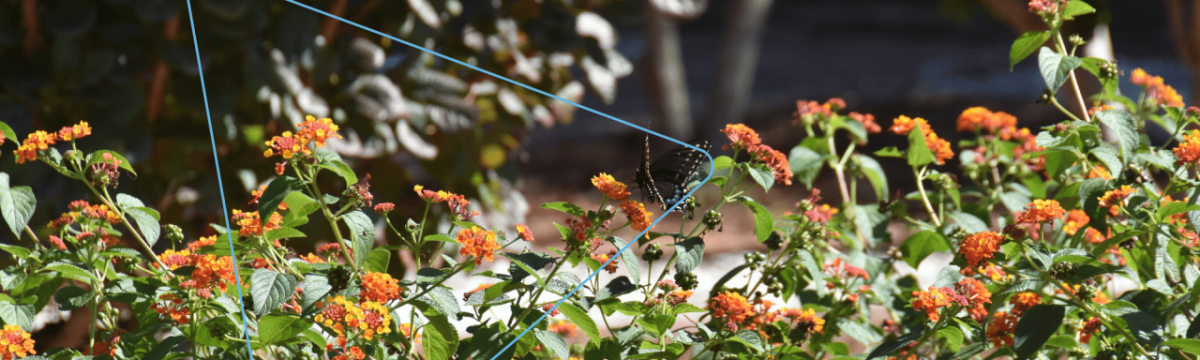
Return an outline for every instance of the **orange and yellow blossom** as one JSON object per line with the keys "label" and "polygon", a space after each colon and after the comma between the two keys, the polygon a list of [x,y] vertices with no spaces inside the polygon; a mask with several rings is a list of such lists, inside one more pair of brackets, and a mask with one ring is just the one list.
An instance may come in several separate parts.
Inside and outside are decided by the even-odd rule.
{"label": "orange and yellow blossom", "polygon": [[311,264],[326,263],[326,261],[318,255],[311,253],[304,255],[300,255],[299,258]]}
{"label": "orange and yellow blossom", "polygon": [[558,334],[564,337],[569,337],[577,335],[578,331],[576,326],[572,323],[565,321],[555,321],[547,326],[547,330]]}
{"label": "orange and yellow blossom", "polygon": [[236,282],[234,274],[234,266],[232,260],[229,256],[218,256],[210,254],[196,256],[195,263],[196,268],[192,271],[192,279],[196,282],[195,287],[198,289],[210,289],[214,286],[222,291],[226,291],[228,285]]}
{"label": "orange and yellow blossom", "polygon": [[1146,94],[1147,98],[1153,99],[1156,104],[1164,106],[1180,107],[1184,105],[1181,95],[1174,89],[1170,86],[1166,85],[1163,78],[1159,76],[1151,76],[1142,69],[1138,68],[1132,71],[1130,78],[1131,83],[1143,87]]}
{"label": "orange and yellow blossom", "polygon": [[1033,224],[1044,222],[1049,222],[1063,217],[1066,212],[1056,200],[1049,200],[1037,199],[1026,206],[1025,211],[1016,220],[1018,223]]}
{"label": "orange and yellow blossom", "polygon": [[1079,229],[1087,225],[1091,218],[1082,210],[1070,210],[1067,215],[1064,226],[1064,231],[1069,235],[1075,235]]}
{"label": "orange and yellow blossom", "polygon": [[594,177],[590,180],[594,186],[608,197],[618,201],[625,200],[630,194],[625,184],[617,181],[610,175],[606,173],[602,173]]}
{"label": "orange and yellow blossom", "polygon": [[40,130],[28,135],[26,140],[22,142],[14,152],[17,156],[17,163],[22,164],[28,161],[33,161],[37,160],[37,152],[48,149],[50,145],[57,143],[57,134],[53,133],[49,133]]}
{"label": "orange and yellow blossom", "polygon": [[890,130],[899,135],[907,135],[914,129],[920,129],[921,133],[925,138],[926,146],[933,154],[935,159],[935,163],[941,165],[945,164],[945,161],[955,156],[948,141],[941,138],[933,131],[927,121],[922,118],[912,118],[902,115],[894,119],[893,125]]}
{"label": "orange and yellow blossom", "polygon": [[797,324],[796,330],[823,333],[823,325],[825,324],[825,320],[816,316],[814,309],[791,309],[784,307],[777,312],[782,316],[792,319],[792,323]]}
{"label": "orange and yellow blossom", "polygon": [[794,174],[791,170],[787,155],[764,144],[760,144],[748,148],[749,153],[751,154],[755,161],[760,162],[771,168],[775,176],[775,180],[786,185],[791,185]]}
{"label": "orange and yellow blossom", "polygon": [[994,314],[986,331],[986,336],[992,343],[995,347],[1008,346],[1013,346],[1013,338],[1012,334],[1020,317],[1007,312],[1001,311]]}
{"label": "orange and yellow blossom", "polygon": [[[195,261],[190,250],[175,251],[171,249],[167,249],[162,254],[158,255],[160,262],[168,267],[172,271],[184,266],[194,265]],[[152,266],[159,267],[159,263],[154,263]]]}
{"label": "orange and yellow blossom", "polygon": [[1179,162],[1183,164],[1196,163],[1200,160],[1200,130],[1193,130],[1189,133],[1182,134],[1182,140],[1173,150],[1174,154],[1180,159]]}
{"label": "orange and yellow blossom", "polygon": [[1004,112],[993,112],[983,107],[972,107],[963,111],[960,115],[957,121],[957,131],[962,132],[978,131],[982,130],[994,135],[1001,133],[1002,130],[1011,129],[1015,129],[1018,120],[1013,116]]}
{"label": "orange and yellow blossom", "polygon": [[317,119],[311,115],[307,115],[305,121],[299,124],[297,134],[302,138],[310,141],[314,141],[317,147],[324,147],[328,138],[343,138],[336,132],[340,129],[337,125],[333,124],[330,118]]}
{"label": "orange and yellow blossom", "polygon": [[35,341],[31,339],[31,334],[26,332],[16,325],[9,324],[4,326],[3,330],[0,330],[0,360],[7,360],[18,359],[27,356],[36,354],[34,347]]}
{"label": "orange and yellow blossom", "polygon": [[476,264],[481,264],[485,258],[488,262],[493,261],[495,251],[502,247],[495,241],[496,237],[494,232],[485,230],[481,228],[462,229],[456,236],[456,241],[463,246],[460,251],[460,255],[474,257]]}
{"label": "orange and yellow blossom", "polygon": [[713,311],[714,317],[726,319],[729,323],[738,324],[743,323],[754,315],[753,307],[745,297],[735,292],[726,291],[712,298],[708,308]]}
{"label": "orange and yellow blossom", "polygon": [[1120,207],[1124,205],[1124,200],[1137,191],[1133,188],[1127,185],[1124,185],[1120,188],[1108,191],[1102,196],[1099,199],[1099,207],[1108,207],[1110,215],[1114,216],[1119,215]]}
{"label": "orange and yellow blossom", "polygon": [[399,279],[394,279],[390,274],[374,272],[366,272],[362,279],[362,291],[360,295],[362,301],[367,301],[386,302],[392,300],[400,300],[402,289],[398,284]]}
{"label": "orange and yellow blossom", "polygon": [[65,141],[72,141],[91,135],[92,131],[87,121],[82,121],[79,123],[72,126],[63,127],[58,133],[58,139]]}
{"label": "orange and yellow blossom", "polygon": [[968,262],[968,266],[972,268],[976,267],[980,261],[993,258],[995,252],[999,250],[1001,244],[1005,238],[1003,235],[989,231],[985,231],[967,236],[960,244],[959,253],[963,254]]}
{"label": "orange and yellow blossom", "polygon": [[206,237],[202,237],[193,242],[187,244],[189,249],[194,252],[200,250],[203,246],[215,245],[217,239],[216,235]]}
{"label": "orange and yellow blossom", "polygon": [[620,205],[623,212],[629,219],[632,222],[631,227],[636,231],[643,231],[650,227],[652,213],[646,210],[643,203],[632,199],[625,199]]}
{"label": "orange and yellow blossom", "polygon": [[929,320],[935,322],[940,319],[939,308],[953,304],[955,295],[949,288],[938,288],[931,285],[927,291],[913,291],[913,299],[910,306],[915,310],[924,312]]}
{"label": "orange and yellow blossom", "polygon": [[964,297],[970,305],[967,310],[973,319],[979,323],[983,323],[988,313],[988,310],[985,304],[991,303],[991,294],[986,288],[984,284],[978,280],[968,277],[961,280],[955,284],[956,291]]}
{"label": "orange and yellow blossom", "polygon": [[237,209],[233,209],[233,218],[240,227],[239,232],[239,236],[261,236],[270,231],[275,230],[280,228],[282,223],[282,215],[278,212],[273,212],[268,223],[264,226],[259,216],[259,212],[243,212]]}
{"label": "orange and yellow blossom", "polygon": [[732,144],[723,146],[722,149],[727,150],[732,147],[736,149],[744,149],[761,144],[761,139],[756,132],[743,124],[727,124],[725,128],[720,131],[728,137]]}
{"label": "orange and yellow blossom", "polygon": [[313,318],[316,322],[324,325],[340,335],[356,329],[361,330],[364,338],[371,341],[376,334],[385,334],[391,332],[391,324],[392,318],[387,308],[379,303],[372,301],[367,301],[357,305],[341,296],[337,296],[327,301],[322,307],[322,311]]}
{"label": "orange and yellow blossom", "polygon": [[1042,298],[1039,294],[1032,292],[1020,292],[1010,298],[1010,303],[1012,306],[1011,314],[1018,317],[1022,316],[1028,310],[1041,303]]}
{"label": "orange and yellow blossom", "polygon": [[524,224],[518,223],[515,226],[518,237],[523,240],[529,242],[534,242],[534,237],[532,233],[530,228]]}

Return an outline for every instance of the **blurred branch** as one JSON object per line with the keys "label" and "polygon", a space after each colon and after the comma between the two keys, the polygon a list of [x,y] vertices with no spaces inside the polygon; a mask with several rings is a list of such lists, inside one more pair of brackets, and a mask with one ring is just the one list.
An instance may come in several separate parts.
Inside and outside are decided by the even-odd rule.
{"label": "blurred branch", "polygon": [[[1165,0],[1167,22],[1171,33],[1171,39],[1178,55],[1190,71],[1193,83],[1200,83],[1200,27],[1194,24],[1196,20],[1200,20],[1200,7],[1192,3],[1190,14],[1193,25],[1189,30],[1185,24],[1187,13],[1181,0]],[[1200,92],[1193,92],[1191,103],[1200,103]]]}
{"label": "blurred branch", "polygon": [[[147,122],[153,122],[158,116],[162,107],[162,101],[165,94],[165,86],[169,75],[168,66],[164,60],[158,60],[155,67],[149,93],[147,95],[146,116]],[[180,16],[177,14],[165,22],[163,32],[165,38],[169,41],[173,41],[178,37],[178,33],[180,21]]]}
{"label": "blurred branch", "polygon": [[37,49],[41,42],[40,30],[38,14],[38,0],[21,0],[22,14],[22,18],[25,29],[25,35],[23,45],[24,49],[27,54],[31,53]]}
{"label": "blurred branch", "polygon": [[[333,36],[336,35],[337,29],[341,22],[338,20],[331,17],[325,17],[323,26],[320,34],[327,42],[332,41]],[[334,0],[329,6],[328,12],[339,17],[343,17],[347,4],[347,0]]]}
{"label": "blurred branch", "polygon": [[647,35],[649,46],[647,73],[649,86],[655,113],[655,119],[666,122],[665,133],[669,136],[682,139],[689,136],[693,133],[689,98],[684,66],[682,59],[681,46],[677,23],[665,13],[652,5],[646,7],[648,24]]}
{"label": "blurred branch", "polygon": [[762,39],[768,14],[774,0],[738,0],[732,2],[720,49],[718,67],[715,73],[716,78],[706,98],[708,105],[705,112],[706,116],[702,123],[701,136],[706,136],[722,128],[723,124],[739,121],[744,114],[752,94],[753,79],[757,67]]}

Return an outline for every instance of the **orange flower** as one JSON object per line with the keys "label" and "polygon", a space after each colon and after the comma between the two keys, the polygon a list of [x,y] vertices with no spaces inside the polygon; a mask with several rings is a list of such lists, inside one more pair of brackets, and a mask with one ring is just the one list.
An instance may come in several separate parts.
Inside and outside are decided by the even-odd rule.
{"label": "orange flower", "polygon": [[1120,206],[1124,206],[1124,200],[1137,191],[1128,185],[1125,185],[1120,188],[1108,191],[1102,196],[1099,199],[1099,207],[1109,207],[1109,213],[1113,216],[1117,216],[1120,210]]}
{"label": "orange flower", "polygon": [[366,301],[360,304],[356,304],[347,300],[341,296],[336,296],[322,305],[322,311],[314,317],[315,321],[332,329],[335,333],[342,335],[348,332],[356,332],[362,335],[366,340],[373,340],[375,335],[391,333],[392,318],[388,309],[379,303],[372,301]]}
{"label": "orange flower", "polygon": [[984,276],[994,281],[1003,281],[1011,278],[1012,276],[1005,273],[1003,269],[997,265],[993,264],[986,264],[980,267],[980,273]]}
{"label": "orange flower", "polygon": [[956,291],[964,297],[970,303],[970,307],[967,309],[972,318],[979,323],[983,323],[987,315],[988,310],[985,304],[991,303],[991,294],[986,288],[983,283],[978,280],[968,277],[961,280],[955,284]]}
{"label": "orange flower", "polygon": [[989,231],[984,231],[967,236],[960,244],[959,253],[963,254],[968,262],[968,266],[973,268],[977,266],[981,260],[989,259],[993,258],[995,252],[999,250],[1001,244],[1005,239],[1003,235]]}
{"label": "orange flower", "polygon": [[277,154],[281,156],[285,159],[290,159],[297,154],[301,154],[308,155],[312,153],[311,149],[307,145],[306,140],[300,137],[295,135],[289,131],[285,131],[281,136],[275,136],[265,144],[269,147],[264,153],[264,157],[271,157]]}
{"label": "orange flower", "polygon": [[1105,180],[1112,180],[1112,177],[1108,170],[1102,165],[1095,165],[1089,172],[1088,177],[1089,179],[1094,178],[1101,178]]}
{"label": "orange flower", "polygon": [[1174,154],[1179,158],[1181,163],[1197,163],[1200,159],[1200,130],[1193,130],[1189,133],[1184,133],[1182,136],[1182,140],[1173,150]]}
{"label": "orange flower", "polygon": [[37,158],[37,152],[48,149],[50,145],[54,144],[58,141],[56,134],[38,130],[28,135],[26,140],[13,152],[18,156],[17,163],[22,164],[28,161],[35,161]]}
{"label": "orange flower", "polygon": [[392,300],[400,300],[402,289],[398,284],[398,280],[393,278],[390,274],[374,272],[366,272],[362,279],[362,291],[360,295],[362,301],[367,301],[386,302]]}
{"label": "orange flower", "polygon": [[494,251],[500,249],[500,245],[495,240],[495,234],[491,231],[484,230],[476,227],[462,230],[457,234],[456,241],[463,246],[459,253],[464,256],[474,256],[476,264],[480,264],[485,258],[488,262],[493,261]]}
{"label": "orange flower", "polygon": [[349,359],[358,360],[363,360],[366,358],[366,354],[357,346],[352,346],[346,351],[346,355]]}
{"label": "orange flower", "polygon": [[82,121],[79,123],[72,126],[63,127],[58,133],[59,140],[67,141],[71,141],[79,139],[89,135],[91,135],[92,130],[86,121]]}
{"label": "orange flower", "polygon": [[49,239],[50,241],[55,248],[59,250],[67,250],[67,248],[65,244],[61,238],[57,236],[51,235],[50,234]]}
{"label": "orange flower", "polygon": [[971,107],[962,112],[957,121],[957,131],[961,132],[984,131],[991,134],[999,134],[1002,130],[1015,128],[1017,120],[1014,116],[1004,112],[993,112],[983,107]]}
{"label": "orange flower", "polygon": [[326,263],[324,259],[317,255],[312,253],[310,253],[306,255],[301,255],[300,258],[301,259],[311,264]]}
{"label": "orange flower", "polygon": [[839,213],[839,209],[832,207],[827,204],[823,204],[819,207],[814,204],[813,208],[804,212],[804,214],[810,221],[822,223],[822,224],[826,223]]}
{"label": "orange flower", "polygon": [[1059,204],[1056,200],[1049,200],[1037,199],[1026,206],[1025,211],[1018,217],[1017,222],[1022,223],[1031,224],[1043,222],[1049,222],[1059,218],[1063,217],[1066,212]]}
{"label": "orange flower", "polygon": [[893,126],[889,129],[894,133],[900,135],[906,135],[915,128],[919,127],[923,135],[931,132],[930,126],[924,118],[910,118],[904,115],[901,115],[893,120]]}
{"label": "orange flower", "polygon": [[34,347],[35,341],[31,339],[31,334],[26,332],[16,325],[9,324],[4,326],[3,330],[0,333],[0,360],[10,360],[36,354]]}
{"label": "orange flower", "polygon": [[999,347],[1007,345],[1012,347],[1013,343],[1013,338],[1012,333],[1016,326],[1019,316],[1014,315],[1001,311],[995,313],[986,331],[986,337],[991,341],[994,346]]}
{"label": "orange flower", "polygon": [[929,321],[937,321],[941,318],[938,312],[940,308],[951,305],[955,294],[948,288],[937,288],[931,285],[928,292],[924,291],[912,291],[913,299],[910,306],[915,310],[925,312]]}
{"label": "orange flower", "polygon": [[620,204],[623,212],[632,223],[631,227],[636,231],[640,232],[650,227],[652,213],[646,210],[643,203],[632,199],[627,199]]}
{"label": "orange flower", "polygon": [[[196,263],[190,250],[184,250],[177,252],[171,249],[167,249],[162,254],[158,255],[159,260],[168,267],[172,271],[184,266],[194,265]],[[158,267],[157,263],[153,266]]]}
{"label": "orange flower", "polygon": [[[401,333],[406,337],[413,337],[412,331],[412,327],[411,323],[404,323],[400,325]],[[413,343],[421,343],[422,334],[418,333],[412,339]]]}
{"label": "orange flower", "polygon": [[680,290],[675,290],[669,293],[664,296],[668,304],[672,305],[676,305],[687,302],[689,297],[693,295],[693,290],[686,290],[678,289]]}
{"label": "orange flower", "polygon": [[158,301],[151,305],[151,309],[162,315],[166,315],[172,319],[172,321],[179,325],[186,324],[189,322],[190,310],[187,309],[182,299],[174,294],[167,293],[160,296]]}
{"label": "orange flower", "polygon": [[610,175],[602,172],[601,174],[592,178],[591,181],[594,186],[608,197],[618,201],[625,200],[630,194],[625,184],[617,181]]}
{"label": "orange flower", "polygon": [[1036,293],[1030,292],[1022,292],[1013,296],[1009,301],[1013,306],[1011,314],[1018,317],[1022,316],[1029,309],[1041,303],[1042,297]]}
{"label": "orange flower", "polygon": [[786,155],[764,144],[752,146],[748,149],[749,153],[753,156],[755,161],[761,162],[773,170],[776,181],[782,182],[786,185],[791,185],[793,175]]}
{"label": "orange flower", "polygon": [[1152,99],[1158,105],[1178,107],[1184,105],[1181,95],[1174,89],[1170,86],[1166,85],[1162,77],[1158,76],[1151,76],[1142,69],[1137,67],[1131,74],[1130,81],[1135,85],[1143,87],[1147,98]]}
{"label": "orange flower", "polygon": [[377,213],[387,213],[393,211],[395,207],[395,204],[390,202],[382,202],[374,205],[374,211]]}
{"label": "orange flower", "polygon": [[194,252],[199,250],[204,246],[215,245],[217,239],[216,235],[206,237],[202,237],[193,242],[192,242],[187,245],[190,250]]}
{"label": "orange flower", "polygon": [[781,308],[778,312],[781,316],[791,318],[793,323],[797,324],[796,330],[805,331],[810,331],[819,333],[823,333],[823,326],[826,321],[821,318],[816,316],[815,310],[810,308],[805,310],[797,309]]}
{"label": "orange flower", "polygon": [[209,254],[196,256],[195,263],[196,268],[192,271],[192,278],[196,283],[195,287],[198,289],[211,289],[214,285],[221,291],[227,291],[227,285],[236,282],[234,275],[234,266],[230,257],[226,256],[217,256]]}
{"label": "orange flower", "polygon": [[518,237],[523,240],[530,242],[534,242],[534,237],[529,227],[518,222],[515,226]]}
{"label": "orange flower", "polygon": [[[614,250],[609,254],[595,254],[591,256],[592,259],[597,261],[602,265],[609,261],[616,252]],[[611,274],[615,273],[618,269],[617,265],[618,261],[614,260],[603,268]]]}
{"label": "orange flower", "polygon": [[1099,329],[1102,324],[1100,318],[1092,318],[1085,322],[1083,326],[1079,328],[1079,332],[1080,342],[1084,344],[1089,343],[1091,338]]}
{"label": "orange flower", "polygon": [[1071,210],[1067,215],[1064,226],[1065,232],[1070,235],[1075,235],[1080,228],[1087,225],[1091,218],[1082,210]]}
{"label": "orange flower", "polygon": [[753,308],[746,298],[735,292],[726,291],[712,298],[708,308],[713,311],[714,317],[718,318],[722,318],[734,324],[742,323],[754,315]]}
{"label": "orange flower", "polygon": [[233,217],[237,224],[242,227],[239,230],[239,236],[252,236],[250,235],[261,236],[267,232],[281,228],[282,216],[279,212],[273,212],[269,222],[264,226],[262,223],[258,212],[243,212],[237,209],[233,209]]}
{"label": "orange flower", "polygon": [[723,133],[726,134],[732,144],[723,146],[722,149],[728,149],[732,147],[736,149],[743,149],[761,144],[761,140],[758,134],[753,130],[743,124],[727,124],[725,129],[719,130]]}
{"label": "orange flower", "polygon": [[324,147],[328,138],[343,138],[336,133],[339,129],[338,125],[333,124],[331,119],[327,118],[323,118],[318,120],[312,115],[307,115],[305,121],[300,124],[297,134],[299,136],[307,141],[315,141],[317,147]]}
{"label": "orange flower", "polygon": [[558,334],[564,337],[569,337],[577,335],[578,331],[576,326],[570,322],[564,321],[555,321],[547,326],[547,330]]}

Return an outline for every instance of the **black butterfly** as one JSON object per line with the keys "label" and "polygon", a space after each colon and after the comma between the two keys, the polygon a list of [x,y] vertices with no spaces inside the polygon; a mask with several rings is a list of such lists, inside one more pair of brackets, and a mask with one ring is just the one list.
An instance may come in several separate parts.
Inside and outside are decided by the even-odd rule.
{"label": "black butterfly", "polygon": [[[635,171],[635,179],[643,194],[644,200],[649,203],[658,202],[664,211],[673,205],[684,200],[686,195],[690,190],[690,184],[701,170],[701,165],[707,162],[705,154],[710,148],[710,143],[706,140],[693,140],[688,143],[704,151],[702,152],[686,146],[679,146],[671,150],[654,161],[650,163],[649,140],[648,134],[645,141],[641,164]],[[683,212],[683,206],[678,206],[675,211]]]}

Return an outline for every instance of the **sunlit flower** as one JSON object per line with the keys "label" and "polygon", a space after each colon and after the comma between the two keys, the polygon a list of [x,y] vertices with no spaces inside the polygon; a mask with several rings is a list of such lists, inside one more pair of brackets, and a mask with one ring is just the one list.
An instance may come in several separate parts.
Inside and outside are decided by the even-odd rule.
{"label": "sunlit flower", "polygon": [[[616,253],[615,249],[608,254],[595,254],[591,255],[591,259],[598,261],[602,265],[609,261]],[[604,268],[608,273],[613,274],[618,270],[618,261],[614,259],[613,261],[607,264]]]}
{"label": "sunlit flower", "polygon": [[970,305],[967,310],[971,316],[976,322],[983,323],[988,313],[987,304],[991,303],[991,293],[988,291],[983,283],[976,279],[967,277],[960,280],[955,286],[956,292],[966,298]]}
{"label": "sunlit flower", "polygon": [[92,130],[86,121],[82,121],[79,123],[72,126],[63,127],[58,133],[58,139],[65,141],[71,141],[79,139],[92,134]]}
{"label": "sunlit flower", "polygon": [[1099,198],[1099,206],[1109,208],[1109,213],[1113,216],[1119,215],[1120,207],[1124,205],[1124,200],[1137,191],[1133,188],[1127,185],[1124,185],[1120,188],[1107,191],[1104,195]]}
{"label": "sunlit flower", "polygon": [[721,130],[729,139],[732,144],[723,146],[722,149],[728,149],[732,147],[736,149],[744,149],[761,144],[761,139],[756,132],[743,124],[727,124],[725,128]]}
{"label": "sunlit flower", "polygon": [[263,226],[258,212],[243,212],[237,209],[233,209],[233,218],[240,227],[239,232],[239,236],[261,236],[270,231],[275,230],[280,228],[282,223],[282,215],[278,212],[273,212],[269,222]]}
{"label": "sunlit flower", "polygon": [[[184,266],[194,265],[195,263],[193,256],[190,250],[184,250],[177,252],[171,249],[167,249],[162,254],[158,255],[160,262],[167,266],[172,271]],[[158,267],[157,263],[153,266]]]}
{"label": "sunlit flower", "polygon": [[373,210],[377,213],[387,213],[393,211],[395,207],[395,204],[390,202],[383,202],[375,205]]}
{"label": "sunlit flower", "polygon": [[764,144],[760,144],[748,148],[749,153],[752,155],[755,161],[760,162],[771,168],[775,176],[775,181],[781,182],[785,185],[791,185],[793,174],[786,155],[779,151],[775,150],[769,146]]}
{"label": "sunlit flower", "polygon": [[17,150],[13,151],[17,156],[17,163],[22,164],[28,161],[35,161],[37,158],[37,152],[48,149],[50,145],[57,143],[57,135],[53,133],[49,133],[40,130],[28,135],[26,140],[21,143]]}
{"label": "sunlit flower", "polygon": [[617,181],[610,175],[605,173],[604,173],[600,173],[599,175],[592,178],[591,181],[594,186],[608,197],[618,201],[625,200],[630,194],[625,184]]}
{"label": "sunlit flower", "polygon": [[518,222],[515,226],[517,234],[519,238],[525,241],[532,242],[534,241],[534,237],[529,227]]}
{"label": "sunlit flower", "polygon": [[693,290],[687,290],[679,289],[670,292],[665,295],[665,300],[672,306],[687,302],[689,298],[693,295]]}
{"label": "sunlit flower", "polygon": [[824,266],[826,272],[833,276],[841,278],[860,278],[864,280],[869,280],[870,276],[864,269],[854,266],[848,263],[844,262],[842,258],[835,258],[833,262]]}
{"label": "sunlit flower", "polygon": [[1184,105],[1181,95],[1174,89],[1170,86],[1166,85],[1162,77],[1158,76],[1151,76],[1142,69],[1138,68],[1132,71],[1130,79],[1131,83],[1143,87],[1147,98],[1153,99],[1156,104],[1164,106],[1179,107]]}
{"label": "sunlit flower", "polygon": [[708,308],[713,311],[713,317],[724,319],[731,323],[736,324],[742,323],[754,315],[753,308],[747,299],[740,294],[734,292],[726,291],[712,298]]}
{"label": "sunlit flower", "polygon": [[807,309],[796,309],[782,308],[778,311],[783,317],[790,318],[794,324],[797,324],[795,330],[809,332],[823,333],[823,327],[825,320],[815,315],[815,310],[811,308]]}
{"label": "sunlit flower", "polygon": [[631,227],[636,231],[643,231],[650,227],[652,213],[646,210],[643,203],[632,199],[627,199],[620,204],[620,206],[623,212],[631,222]]}
{"label": "sunlit flower", "polygon": [[406,337],[412,338],[412,343],[421,343],[422,334],[418,333],[413,338],[412,327],[411,323],[404,323],[400,325],[400,330],[402,334]]}
{"label": "sunlit flower", "polygon": [[810,221],[816,222],[824,224],[831,220],[840,210],[827,204],[823,204],[819,206],[813,204],[812,209],[805,211],[804,214]]}
{"label": "sunlit flower", "polygon": [[162,294],[158,299],[150,308],[159,314],[168,316],[172,321],[178,325],[189,324],[190,311],[184,304],[184,300],[174,294]]}
{"label": "sunlit flower", "polygon": [[318,255],[311,253],[299,256],[301,259],[311,264],[326,263],[326,261]]}
{"label": "sunlit flower", "polygon": [[1042,298],[1039,294],[1032,292],[1020,292],[1010,298],[1010,303],[1013,307],[1011,311],[1012,314],[1019,317],[1023,315],[1028,310],[1041,303]]}
{"label": "sunlit flower", "polygon": [[281,136],[275,136],[265,144],[269,147],[264,153],[264,157],[271,157],[277,154],[281,156],[285,159],[290,159],[297,154],[303,154],[307,155],[312,153],[311,149],[307,147],[305,139],[295,135],[289,131],[285,131]]}
{"label": "sunlit flower", "polygon": [[915,128],[919,127],[923,135],[931,132],[931,127],[924,118],[910,118],[904,115],[901,115],[893,120],[893,124],[889,131],[899,135],[906,135]]}
{"label": "sunlit flower", "polygon": [[574,324],[566,321],[555,321],[547,326],[547,331],[553,332],[559,334],[560,336],[567,337],[575,336],[578,333],[577,328]]}
{"label": "sunlit flower", "polygon": [[67,248],[65,244],[61,238],[57,236],[51,235],[50,234],[49,239],[49,240],[56,249],[61,250],[67,250]]}
{"label": "sunlit flower", "polygon": [[1075,235],[1080,228],[1087,225],[1091,218],[1082,210],[1072,210],[1068,212],[1064,225],[1064,231],[1070,235]]}
{"label": "sunlit flower", "polygon": [[34,347],[35,341],[31,339],[31,334],[23,330],[17,325],[10,324],[5,326],[0,333],[0,360],[10,360],[36,354]]}
{"label": "sunlit flower", "polygon": [[1056,200],[1049,200],[1037,199],[1026,206],[1025,211],[1015,220],[1019,223],[1033,224],[1034,223],[1049,222],[1063,217],[1066,212]]}
{"label": "sunlit flower", "polygon": [[205,237],[201,237],[195,241],[188,244],[188,248],[193,252],[200,250],[203,246],[215,245],[217,239],[216,235]]}
{"label": "sunlit flower", "polygon": [[1008,346],[1013,346],[1013,338],[1012,334],[1015,329],[1019,316],[1014,315],[1001,311],[994,314],[986,331],[986,336],[992,343],[995,347]]}
{"label": "sunlit flower", "polygon": [[1102,323],[1100,318],[1093,317],[1086,321],[1083,326],[1080,327],[1078,331],[1080,340],[1078,341],[1082,344],[1089,343],[1092,336],[1097,333]]}
{"label": "sunlit flower", "polygon": [[1182,140],[1173,150],[1174,154],[1179,158],[1179,163],[1197,163],[1200,159],[1200,130],[1191,130],[1191,132],[1185,132],[1182,136]]}
{"label": "sunlit flower", "polygon": [[982,131],[995,135],[1000,134],[1002,130],[1015,128],[1017,121],[1015,117],[1010,114],[1003,112],[993,112],[983,107],[973,107],[965,110],[959,117],[957,121],[957,131],[963,132]]}
{"label": "sunlit flower", "polygon": [[445,202],[452,214],[460,217],[465,220],[478,215],[479,211],[469,211],[468,209],[470,202],[464,196],[443,191],[439,191],[435,192],[431,190],[426,190],[420,185],[416,185],[413,190],[423,199],[427,201],[436,203]]}
{"label": "sunlit flower", "polygon": [[959,253],[963,254],[968,262],[968,266],[973,268],[978,265],[980,261],[993,258],[995,252],[999,250],[1001,244],[1005,239],[1003,235],[989,231],[984,231],[967,236],[960,244]]}
{"label": "sunlit flower", "polygon": [[[363,331],[363,336],[368,340],[372,340],[376,334],[386,334],[391,332],[391,325],[392,317],[388,308],[379,303],[371,301],[361,303],[361,313],[352,313],[348,315],[348,325],[352,327],[357,319],[357,327]],[[355,319],[356,315],[359,318]]]}
{"label": "sunlit flower", "polygon": [[398,284],[399,280],[392,278],[392,276],[386,273],[371,272],[367,272],[363,275],[361,284],[362,290],[360,296],[363,301],[367,301],[386,302],[392,300],[400,300],[402,289]]}
{"label": "sunlit flower", "polygon": [[940,165],[945,164],[945,160],[952,158],[954,154],[951,148],[951,144],[934,133],[926,120],[922,118],[911,118],[901,115],[893,120],[893,125],[890,130],[899,135],[907,135],[914,129],[920,129],[921,134],[925,136],[926,147],[932,152],[935,158],[935,162]]}
{"label": "sunlit flower", "polygon": [[236,282],[234,274],[234,266],[231,257],[227,256],[219,256],[209,254],[205,255],[198,255],[195,259],[195,268],[192,273],[192,279],[196,281],[196,287],[199,289],[212,289],[214,286],[223,292],[227,290],[227,286]]}
{"label": "sunlit flower", "polygon": [[795,114],[796,118],[794,122],[798,122],[806,118],[810,119],[810,120],[819,116],[830,116],[834,111],[828,102],[823,105],[816,101],[808,100],[797,100],[796,103],[797,110]]}
{"label": "sunlit flower", "polygon": [[1003,281],[1007,280],[1012,278],[1012,276],[1006,273],[1000,266],[993,264],[986,264],[980,267],[980,274],[996,282]]}
{"label": "sunlit flower", "polygon": [[913,299],[910,306],[915,310],[924,312],[928,320],[935,322],[940,319],[939,308],[953,304],[956,295],[951,289],[946,287],[940,288],[930,286],[927,291],[912,291]]}
{"label": "sunlit flower", "polygon": [[324,147],[328,138],[343,138],[336,132],[340,129],[337,125],[333,124],[331,119],[327,118],[317,119],[311,115],[307,115],[306,120],[299,125],[298,135],[302,138],[309,141],[314,141],[318,147]]}
{"label": "sunlit flower", "polygon": [[477,227],[462,230],[457,234],[456,241],[463,246],[459,253],[464,256],[473,256],[475,260],[476,264],[480,264],[485,258],[488,262],[493,261],[494,251],[500,249],[500,245],[496,242],[494,233]]}

